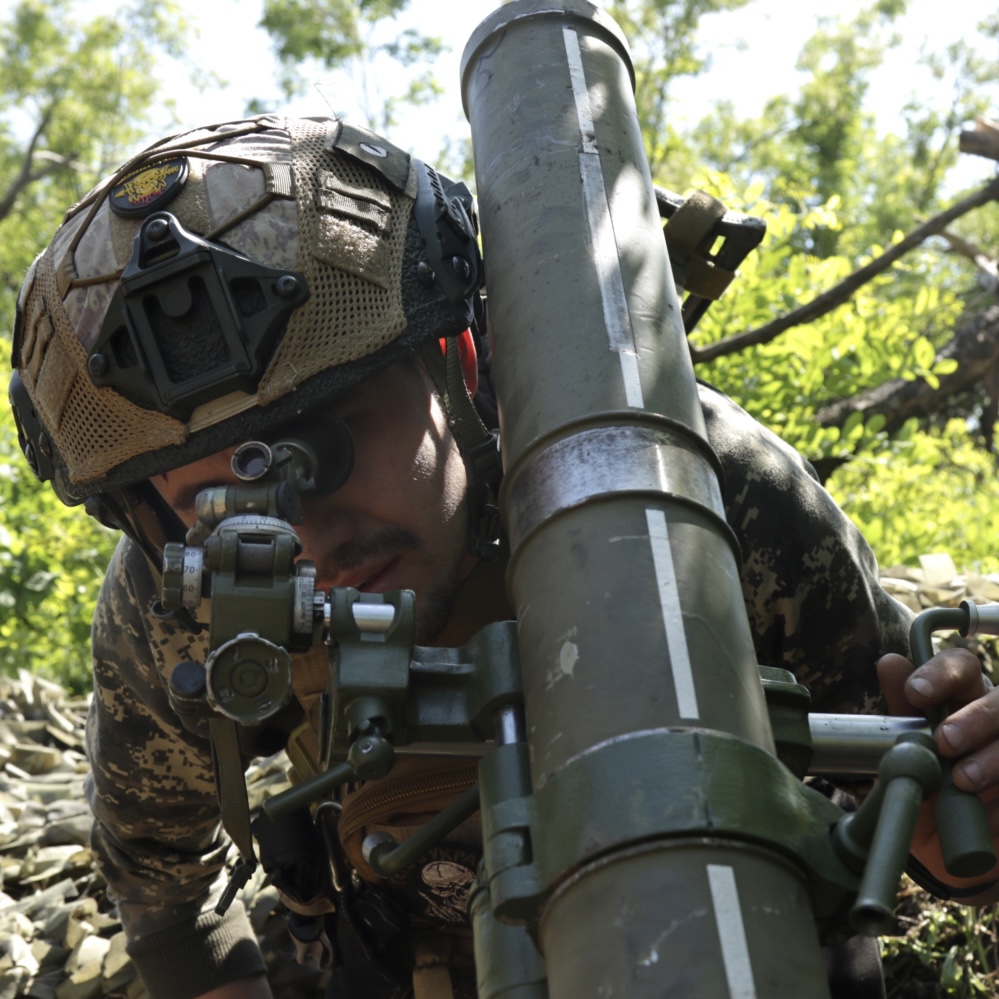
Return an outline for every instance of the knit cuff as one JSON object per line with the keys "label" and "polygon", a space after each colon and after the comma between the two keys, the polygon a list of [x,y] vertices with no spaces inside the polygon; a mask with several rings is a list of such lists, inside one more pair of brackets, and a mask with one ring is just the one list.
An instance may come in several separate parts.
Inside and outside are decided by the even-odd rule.
{"label": "knit cuff", "polygon": [[265,963],[245,910],[237,902],[222,917],[210,912],[200,915],[193,924],[179,924],[136,941],[130,941],[127,949],[152,999],[191,999],[233,980],[265,971]]}

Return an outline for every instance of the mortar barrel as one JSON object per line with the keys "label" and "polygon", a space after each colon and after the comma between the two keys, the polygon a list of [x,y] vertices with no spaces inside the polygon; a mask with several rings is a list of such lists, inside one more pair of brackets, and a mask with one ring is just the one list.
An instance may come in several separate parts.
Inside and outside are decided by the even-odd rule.
{"label": "mortar barrel", "polygon": [[[727,837],[660,837],[628,820],[630,804],[600,762],[638,735],[656,745],[641,775],[655,783],[669,763],[671,734],[693,730],[738,737],[750,754],[774,750],[741,590],[734,537],[724,519],[716,459],[708,445],[634,102],[632,66],[625,39],[610,17],[583,0],[515,0],[494,11],[472,34],[462,60],[462,94],[472,133],[505,470],[500,508],[512,545],[508,586],[517,614],[537,823],[535,857],[551,894],[539,924],[552,999],[610,995],[631,997],[826,996],[825,974],[806,889],[796,869],[774,852]],[[585,831],[592,812],[622,815],[620,841],[588,848]],[[543,835],[554,802],[577,813],[557,818],[581,830],[571,854]],[[730,792],[765,808],[766,788],[750,787],[733,771]],[[696,957],[696,967],[673,992],[676,970]],[[701,789],[683,788],[689,805]]]}

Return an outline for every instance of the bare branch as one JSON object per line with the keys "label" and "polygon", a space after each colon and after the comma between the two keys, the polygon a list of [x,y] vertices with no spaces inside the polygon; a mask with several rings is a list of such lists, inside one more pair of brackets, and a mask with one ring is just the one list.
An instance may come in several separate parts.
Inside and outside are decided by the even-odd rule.
{"label": "bare branch", "polygon": [[[38,179],[38,175],[33,169],[38,144],[51,119],[54,108],[50,105],[43,113],[26,149],[18,176],[13,179],[6,192],[0,200],[0,222],[4,219],[10,212],[18,195],[29,185]],[[47,172],[52,172],[50,167]]]}
{"label": "bare branch", "polygon": [[35,155],[35,160],[39,160],[48,162],[60,167],[66,167],[78,171],[92,171],[88,165],[76,160],[70,156],[62,155],[50,150],[38,150]]}
{"label": "bare branch", "polygon": [[691,346],[690,353],[694,364],[704,362],[740,351],[747,347],[770,342],[788,329],[813,321],[847,301],[856,290],[890,267],[893,263],[930,236],[938,234],[957,218],[993,200],[999,199],[999,178],[918,227],[875,259],[805,305],[761,327],[697,348]]}
{"label": "bare branch", "polygon": [[946,230],[940,234],[950,245],[953,250],[973,262],[982,273],[979,277],[987,281],[989,290],[994,290],[999,284],[999,261],[995,258],[991,257],[979,248],[969,243],[957,235]]}

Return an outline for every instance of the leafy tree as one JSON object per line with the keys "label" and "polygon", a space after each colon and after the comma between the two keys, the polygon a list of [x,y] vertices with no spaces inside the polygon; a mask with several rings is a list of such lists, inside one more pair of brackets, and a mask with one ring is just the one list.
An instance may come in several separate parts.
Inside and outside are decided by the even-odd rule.
{"label": "leafy tree", "polygon": [[[176,5],[162,0],[136,0],[110,16],[86,17],[71,0],[21,0],[0,25],[0,313],[8,336],[13,324],[15,297],[27,266],[51,235],[67,207],[81,197],[137,143],[157,90],[154,68],[160,55],[181,56],[187,29]],[[39,488],[19,452],[8,407],[0,407],[0,612],[0,669],[44,672],[81,689],[89,682],[88,640],[93,604],[115,538],[79,512],[65,509],[50,490]],[[0,375],[6,384],[10,374],[7,350]]]}
{"label": "leafy tree", "polygon": [[[390,131],[402,107],[425,104],[440,95],[442,88],[426,65],[442,51],[442,40],[411,28],[394,35],[390,26],[409,0],[363,0],[359,4],[348,0],[265,0],[261,25],[272,37],[282,68],[281,87],[286,98],[302,92],[311,74],[301,66],[328,71],[342,71],[342,78],[351,81],[358,91],[358,100],[368,126],[378,131]],[[388,94],[378,86],[379,67],[389,62],[414,70],[404,94]],[[263,110],[264,102],[256,101],[256,106]]]}
{"label": "leafy tree", "polygon": [[[693,132],[698,161],[728,174],[735,183],[763,180],[769,192],[792,205],[823,203],[833,196],[846,197],[852,186],[863,151],[877,136],[872,116],[861,108],[868,89],[870,71],[880,66],[888,49],[899,40],[890,29],[906,7],[904,1],[893,0],[860,12],[852,22],[826,19],[806,43],[797,61],[798,70],[808,75],[796,93],[772,96],[758,119],[746,121],[736,119],[731,104],[724,104]],[[817,233],[810,233],[813,246]]]}
{"label": "leafy tree", "polygon": [[[797,95],[773,98],[756,121],[737,122],[727,106],[688,136],[703,167],[688,182],[720,197],[729,207],[765,218],[770,229],[761,249],[741,267],[742,276],[690,337],[698,375],[727,391],[813,461],[838,499],[860,524],[883,561],[911,561],[930,548],[949,550],[968,568],[999,568],[999,536],[984,513],[999,500],[996,478],[983,470],[995,461],[992,451],[999,348],[999,318],[993,284],[984,292],[978,278],[989,266],[989,254],[966,249],[970,240],[984,246],[995,233],[999,184],[993,182],[962,197],[945,197],[949,171],[958,159],[958,130],[999,97],[995,81],[969,40],[930,60],[937,77],[951,81],[942,108],[906,103],[903,135],[882,137],[860,105],[870,71],[880,62],[903,4],[882,3],[860,13],[852,24],[826,23],[807,45],[798,66],[811,74]],[[982,24],[980,40],[995,40],[998,18]],[[986,519],[972,527],[960,513],[976,510]]]}
{"label": "leafy tree", "polygon": [[27,265],[68,205],[75,202],[139,140],[148,110],[158,89],[153,70],[161,52],[175,57],[181,53],[186,25],[175,3],[135,0],[117,15],[81,18],[71,0],[21,0],[0,27],[0,243],[3,247],[0,273],[3,314],[12,315],[13,298]]}
{"label": "leafy tree", "polygon": [[608,6],[608,11],[628,37],[636,74],[636,103],[646,142],[646,149],[653,175],[661,176],[667,165],[674,177],[678,169],[688,174],[693,165],[686,140],[671,123],[673,83],[679,78],[700,75],[710,68],[710,57],[705,54],[700,32],[702,18],[708,15],[737,9],[746,5],[750,0],[614,0]]}

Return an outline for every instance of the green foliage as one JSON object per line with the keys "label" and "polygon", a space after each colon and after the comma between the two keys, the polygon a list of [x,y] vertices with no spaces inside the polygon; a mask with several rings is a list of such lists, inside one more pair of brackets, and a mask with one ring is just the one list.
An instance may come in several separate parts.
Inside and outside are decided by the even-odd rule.
{"label": "green foliage", "polygon": [[995,512],[999,507],[999,483],[994,456],[975,443],[964,420],[951,420],[941,429],[919,430],[915,421],[909,421],[893,440],[876,441],[862,449],[859,456],[834,472],[827,485],[834,497],[860,525],[883,565],[916,564],[918,554],[940,551],[948,552],[962,569],[985,573],[999,571],[999,548]]}
{"label": "green foliage", "polygon": [[670,122],[672,84],[677,78],[698,75],[709,67],[710,59],[704,52],[698,29],[704,16],[742,8],[750,0],[612,0],[607,9],[628,38],[631,47],[636,79],[636,102],[653,176],[660,177],[668,164],[670,172],[663,182],[687,173],[694,164],[687,152],[687,142]]}
{"label": "green foliage", "polygon": [[[22,0],[0,24],[0,320],[6,340],[12,328],[16,293],[28,265],[56,228],[64,212],[119,162],[140,137],[156,91],[153,70],[159,55],[182,56],[186,29],[175,3],[136,0],[112,15],[94,17],[70,0]],[[77,691],[89,685],[89,632],[94,601],[114,538],[80,511],[63,508],[49,488],[38,485],[20,453],[7,405],[0,407],[0,667],[9,673],[21,668],[49,676]],[[6,348],[0,375],[5,386],[10,375]]]}
{"label": "green foliage", "polygon": [[[701,165],[682,185],[712,192],[730,208],[765,218],[769,229],[762,247],[742,265],[738,281],[709,312],[690,339],[696,347],[762,326],[809,302],[879,254],[922,219],[941,210],[948,172],[957,160],[955,131],[999,97],[992,64],[980,56],[981,43],[996,40],[996,18],[981,33],[928,60],[941,84],[940,103],[906,103],[901,135],[878,135],[873,120],[860,109],[871,71],[880,64],[904,12],[904,3],[882,3],[861,12],[851,24],[828,21],[806,46],[797,66],[808,75],[796,94],[773,97],[757,121],[738,121],[727,105],[687,136]],[[969,397],[941,407],[941,416],[910,424],[890,438],[880,415],[867,423],[856,413],[842,427],[821,425],[819,415],[827,405],[879,387],[920,378],[933,388],[956,364],[937,360],[937,350],[950,341],[961,315],[989,304],[968,261],[944,252],[943,240],[930,240],[853,294],[849,301],[809,323],[788,329],[770,342],[699,365],[696,374],[725,391],[814,462],[845,463],[826,484],[870,540],[882,563],[914,562],[921,552],[947,550],[967,568],[995,568],[999,536],[988,513],[997,503],[995,456],[982,447],[983,400]],[[961,220],[954,228],[977,245],[995,248],[999,215],[994,204]]]}
{"label": "green foliage", "polygon": [[[940,82],[939,100],[930,102],[912,97],[902,102],[898,133],[880,134],[872,117],[861,109],[871,74],[898,39],[895,28],[904,28],[904,3],[874,4],[849,23],[828,20],[805,47],[796,65],[806,77],[795,93],[772,97],[758,119],[739,120],[730,104],[723,104],[686,135],[697,163],[726,174],[737,190],[762,180],[768,198],[798,212],[838,197],[846,224],[835,234],[813,229],[801,248],[823,255],[843,252],[855,258],[896,230],[911,230],[917,217],[931,214],[945,191],[947,175],[958,159],[956,136],[963,124],[994,107],[997,91],[993,59],[982,55],[995,45],[996,25],[984,26],[979,35],[953,46],[945,53],[926,56]],[[983,180],[989,173],[983,160]]]}
{"label": "green foliage", "polygon": [[15,676],[20,668],[51,678],[79,693],[90,685],[89,637],[93,606],[116,537],[85,516],[81,510],[64,508],[50,489],[40,487],[21,456],[5,414],[0,430],[0,501],[4,514],[0,529],[0,670]]}
{"label": "green foliage", "polygon": [[[885,418],[879,415],[866,422],[855,412],[842,427],[820,425],[818,414],[825,404],[895,380],[922,379],[934,386],[956,363],[936,360],[937,348],[950,338],[964,307],[962,282],[943,281],[937,253],[927,249],[909,255],[891,271],[862,287],[847,303],[808,325],[792,328],[768,344],[720,358],[698,368],[698,374],[734,397],[748,410],[811,460],[846,459],[826,485],[861,528],[883,564],[915,563],[920,553],[947,550],[959,565],[980,571],[999,570],[999,536],[992,511],[999,509],[999,482],[994,455],[983,448],[967,419],[950,419],[939,425],[909,422],[891,438],[884,432]],[[832,255],[821,258],[798,249],[813,229],[836,233],[844,226],[838,197],[795,215],[788,206],[764,201],[757,183],[742,201],[722,177],[704,174],[694,181],[735,208],[768,218],[768,233],[760,250],[743,265],[738,294],[729,293],[713,307],[691,340],[698,345],[740,330],[761,326],[835,284],[867,259]]]}
{"label": "green foliage", "polygon": [[904,8],[904,2],[863,10],[852,23],[833,22],[820,29],[806,44],[798,60],[798,68],[809,76],[796,94],[771,100],[764,114],[774,153],[780,157],[779,181],[802,189],[811,188],[810,200],[824,200],[845,191],[863,153],[864,144],[874,136],[872,122],[859,108],[867,92],[869,71],[881,64],[886,48],[895,40],[884,31]]}
{"label": "green foliage", "polygon": [[899,935],[883,938],[882,947],[888,999],[982,999],[994,996],[999,992],[999,927],[996,921],[996,906],[974,909],[951,902],[939,902],[906,880],[900,895],[896,916],[899,926]]}
{"label": "green foliage", "polygon": [[[934,360],[937,346],[949,339],[963,306],[955,288],[937,283],[938,259],[934,253],[914,252],[889,272],[861,287],[848,302],[807,325],[792,328],[766,345],[722,357],[697,369],[700,375],[738,398],[742,405],[810,457],[836,457],[853,453],[858,430],[821,429],[814,417],[824,404],[896,378],[925,377],[932,380],[950,367]],[[795,212],[787,205],[772,202],[762,197],[762,183],[753,184],[741,198],[727,178],[706,172],[694,177],[694,185],[720,198],[733,209],[766,218],[769,230],[760,248],[742,265],[737,285],[715,304],[690,339],[697,346],[722,339],[733,332],[759,327],[815,298],[883,249],[873,245],[866,256],[853,258],[838,254],[821,256],[801,250],[815,232],[838,233],[844,228],[841,200],[835,195],[826,202]]]}

